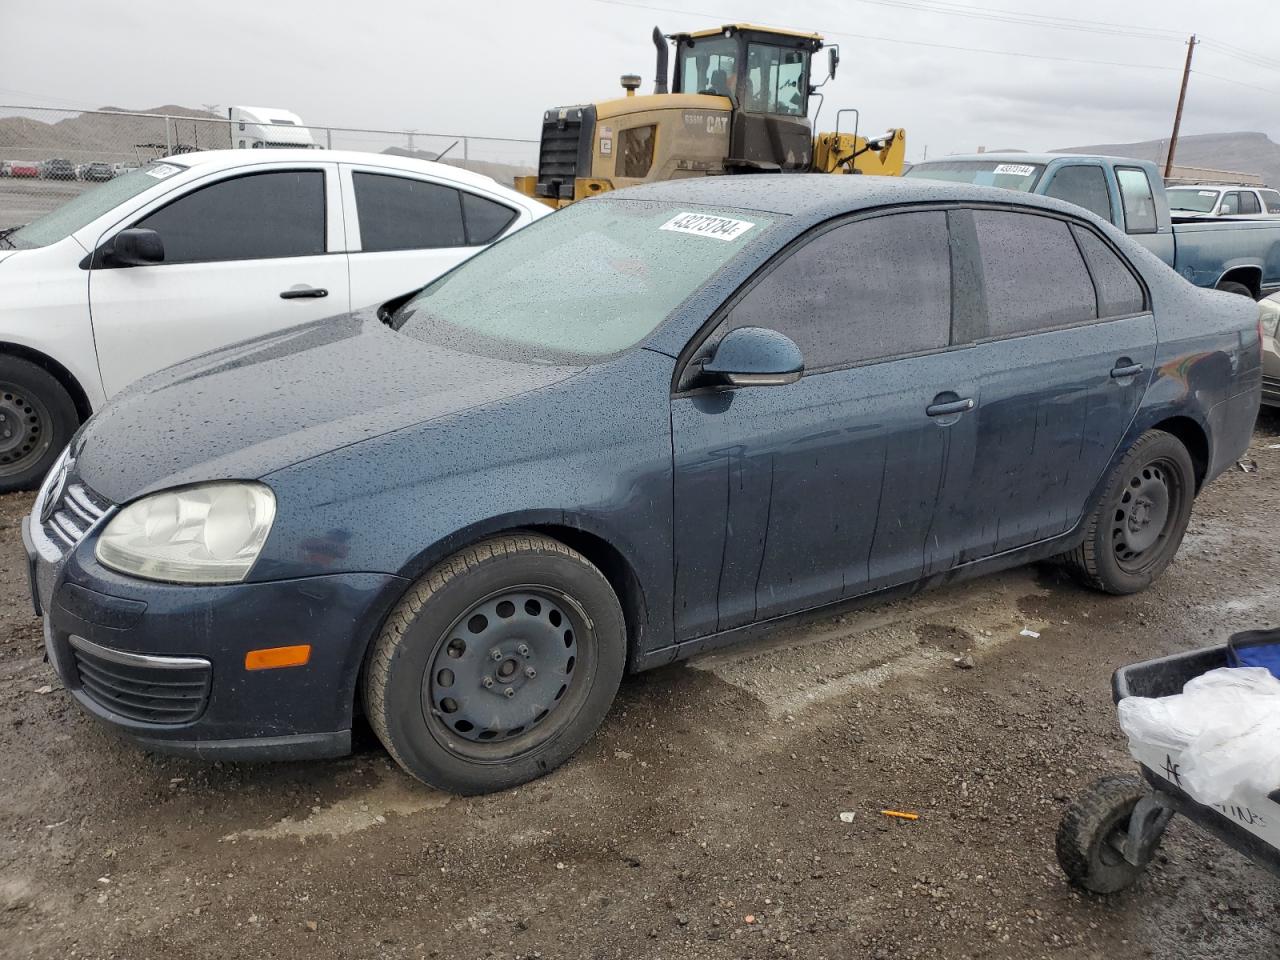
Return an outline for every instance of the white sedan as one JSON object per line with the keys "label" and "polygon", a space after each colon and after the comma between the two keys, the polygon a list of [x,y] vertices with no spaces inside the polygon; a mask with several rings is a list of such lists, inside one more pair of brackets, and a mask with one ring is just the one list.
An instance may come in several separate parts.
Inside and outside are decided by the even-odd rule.
{"label": "white sedan", "polygon": [[495,241],[551,211],[489,178],[449,165],[375,154],[306,149],[230,150],[180,155],[122,174],[18,230],[0,232],[0,493],[36,484],[81,422],[119,390],[139,377],[208,350],[315,319],[372,306],[415,290]]}

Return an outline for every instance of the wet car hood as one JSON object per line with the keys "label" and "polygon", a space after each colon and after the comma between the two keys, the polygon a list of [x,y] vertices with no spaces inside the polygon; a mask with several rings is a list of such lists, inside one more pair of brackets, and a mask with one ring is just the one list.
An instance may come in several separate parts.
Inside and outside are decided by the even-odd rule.
{"label": "wet car hood", "polygon": [[252,479],[337,448],[562,381],[581,368],[543,365],[458,353],[391,330],[370,310],[309,324],[209,353],[146,377],[121,392],[88,422],[71,449],[81,481],[117,504],[166,487],[215,479]]}

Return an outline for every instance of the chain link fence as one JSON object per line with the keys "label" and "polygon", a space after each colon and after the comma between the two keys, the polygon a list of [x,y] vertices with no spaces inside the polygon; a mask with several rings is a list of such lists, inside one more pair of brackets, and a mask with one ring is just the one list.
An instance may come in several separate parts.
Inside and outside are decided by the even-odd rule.
{"label": "chain link fence", "polygon": [[264,127],[194,111],[179,113],[134,113],[118,111],[78,111],[39,107],[0,105],[0,229],[22,225],[52,210],[80,192],[153,160],[195,151],[253,147],[256,141],[271,137],[274,145],[290,145],[399,155],[454,164],[492,177],[507,186],[513,177],[537,171],[538,140],[461,136],[410,130],[397,131],[283,124]]}

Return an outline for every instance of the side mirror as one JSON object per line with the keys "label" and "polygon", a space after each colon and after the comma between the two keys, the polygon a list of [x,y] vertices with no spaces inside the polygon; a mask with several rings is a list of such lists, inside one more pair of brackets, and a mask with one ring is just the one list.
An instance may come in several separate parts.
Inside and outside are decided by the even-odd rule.
{"label": "side mirror", "polygon": [[108,264],[120,266],[139,266],[164,262],[164,250],[162,240],[156,231],[143,228],[130,228],[121,231],[114,237],[105,253],[105,259]]}
{"label": "side mirror", "polygon": [[838,46],[830,46],[828,49],[828,79],[832,79],[835,77],[840,59],[839,50]]}
{"label": "side mirror", "polygon": [[732,386],[763,386],[788,384],[799,380],[804,370],[803,358],[799,349],[793,341],[781,333],[760,327],[741,327],[729,331],[718,344],[713,354],[702,365],[702,372]]}

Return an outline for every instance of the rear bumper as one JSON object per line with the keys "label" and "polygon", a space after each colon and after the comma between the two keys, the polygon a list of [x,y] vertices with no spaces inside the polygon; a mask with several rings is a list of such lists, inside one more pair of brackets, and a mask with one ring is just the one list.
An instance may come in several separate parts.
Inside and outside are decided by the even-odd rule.
{"label": "rear bumper", "polygon": [[1262,381],[1261,404],[1268,406],[1280,406],[1280,377],[1276,377],[1264,376]]}

